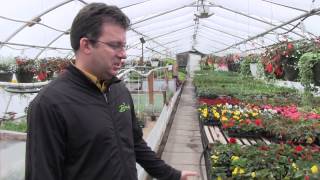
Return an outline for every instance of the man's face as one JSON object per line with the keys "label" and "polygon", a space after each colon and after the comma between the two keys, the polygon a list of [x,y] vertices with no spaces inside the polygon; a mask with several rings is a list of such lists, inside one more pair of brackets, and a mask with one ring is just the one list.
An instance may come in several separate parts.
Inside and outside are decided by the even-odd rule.
{"label": "man's face", "polygon": [[126,46],[126,30],[120,26],[114,24],[106,23],[102,25],[101,36],[98,38],[96,43],[92,50],[92,62],[91,66],[94,74],[100,79],[106,80],[110,80],[114,76],[115,76],[121,67],[121,60],[126,59],[125,44]]}

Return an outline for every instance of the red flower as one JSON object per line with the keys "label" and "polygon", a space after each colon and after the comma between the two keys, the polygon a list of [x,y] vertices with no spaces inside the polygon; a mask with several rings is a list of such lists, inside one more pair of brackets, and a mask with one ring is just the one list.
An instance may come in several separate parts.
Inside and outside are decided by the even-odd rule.
{"label": "red flower", "polygon": [[276,68],[274,73],[275,73],[276,76],[281,76],[283,73],[283,71],[281,67],[280,66]]}
{"label": "red flower", "polygon": [[255,122],[256,125],[258,126],[262,126],[262,120],[260,119],[256,119]]}
{"label": "red flower", "polygon": [[300,146],[296,146],[295,149],[296,152],[301,152],[303,149],[303,147],[299,145]]}
{"label": "red flower", "polygon": [[265,151],[269,150],[269,148],[270,147],[266,146],[263,145],[259,147],[259,149]]}
{"label": "red flower", "polygon": [[45,72],[41,72],[39,73],[37,79],[38,77],[38,80],[42,81],[46,79],[47,77],[47,73]]}
{"label": "red flower", "polygon": [[230,119],[229,122],[228,126],[231,127],[235,126],[235,122],[234,121]]}
{"label": "red flower", "polygon": [[288,50],[292,50],[294,47],[292,43],[288,43],[287,46],[287,48]]}
{"label": "red flower", "polygon": [[232,144],[236,144],[236,142],[237,142],[235,138],[229,138],[229,143]]}
{"label": "red flower", "polygon": [[310,180],[310,177],[307,175],[305,175],[305,180]]}
{"label": "red flower", "polygon": [[273,69],[273,67],[271,63],[267,64],[267,65],[265,69],[268,73],[272,73]]}

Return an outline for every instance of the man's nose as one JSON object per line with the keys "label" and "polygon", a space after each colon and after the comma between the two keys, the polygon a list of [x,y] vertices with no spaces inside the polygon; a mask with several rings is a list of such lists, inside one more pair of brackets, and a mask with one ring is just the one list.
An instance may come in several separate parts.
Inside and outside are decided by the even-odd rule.
{"label": "man's nose", "polygon": [[126,59],[127,58],[126,51],[124,48],[122,49],[120,49],[122,50],[118,52],[118,57],[120,57],[122,59]]}

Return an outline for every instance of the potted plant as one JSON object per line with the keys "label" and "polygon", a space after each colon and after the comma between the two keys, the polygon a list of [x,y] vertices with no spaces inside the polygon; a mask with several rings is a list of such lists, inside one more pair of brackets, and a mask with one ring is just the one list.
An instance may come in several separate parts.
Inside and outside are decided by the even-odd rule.
{"label": "potted plant", "polygon": [[16,57],[16,72],[15,70],[17,81],[20,83],[29,83],[33,81],[34,76],[38,71],[37,65],[35,60],[31,59],[22,58],[20,57]]}
{"label": "potted plant", "polygon": [[240,65],[240,74],[244,76],[249,76],[251,75],[250,66],[251,61],[251,57],[250,55],[245,57],[244,57],[241,62]]}
{"label": "potted plant", "polygon": [[12,80],[14,68],[14,63],[13,58],[1,58],[0,63],[0,82],[10,82]]}
{"label": "potted plant", "polygon": [[158,67],[159,65],[159,61],[160,63],[159,59],[158,59],[155,58],[151,59],[150,63],[151,61],[151,66],[154,67]]}
{"label": "potted plant", "polygon": [[299,70],[298,66],[298,62],[305,49],[307,44],[304,42],[290,43],[292,42],[286,42],[282,47],[281,63],[282,63],[284,74],[284,78],[285,80],[294,81],[298,79]]}
{"label": "potted plant", "polygon": [[298,66],[300,70],[299,74],[300,78],[300,82],[306,87],[306,90],[312,90],[311,84],[318,86],[320,85],[320,53],[316,52],[308,52],[304,54],[303,54],[300,59],[298,65]]}

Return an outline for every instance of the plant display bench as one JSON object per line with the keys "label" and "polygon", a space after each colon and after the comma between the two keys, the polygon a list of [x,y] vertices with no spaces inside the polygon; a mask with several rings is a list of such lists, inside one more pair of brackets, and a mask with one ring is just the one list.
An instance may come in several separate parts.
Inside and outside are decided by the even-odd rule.
{"label": "plant display bench", "polygon": [[235,142],[241,145],[251,145],[259,143],[262,143],[268,145],[272,143],[272,142],[267,139],[263,137],[253,138],[243,138],[233,137],[231,138],[225,133],[217,126],[205,126],[207,125],[203,126],[203,132],[202,132],[204,137],[203,139],[205,140],[205,144],[207,144],[209,148],[213,147],[214,144],[218,142],[223,143],[221,144],[226,144],[230,142],[230,139],[233,140],[237,141]]}

